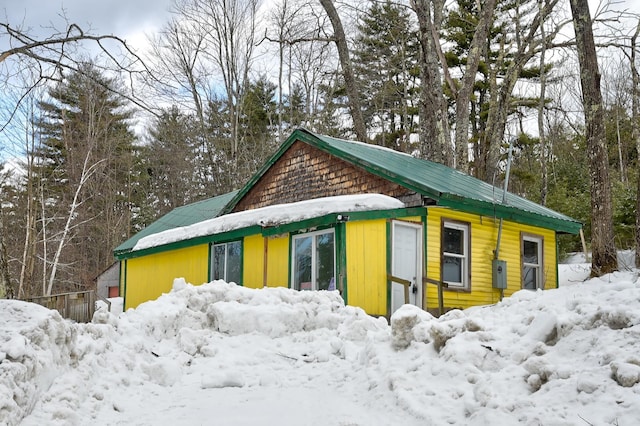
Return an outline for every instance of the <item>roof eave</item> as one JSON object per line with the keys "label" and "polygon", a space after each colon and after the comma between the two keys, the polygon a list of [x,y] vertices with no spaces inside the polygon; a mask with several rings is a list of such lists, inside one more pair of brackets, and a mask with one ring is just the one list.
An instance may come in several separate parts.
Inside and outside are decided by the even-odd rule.
{"label": "roof eave", "polygon": [[484,216],[494,217],[511,221],[527,225],[531,225],[553,230],[560,233],[578,234],[583,225],[579,222],[558,217],[543,216],[537,213],[530,212],[517,208],[497,203],[491,203],[445,194],[437,204],[441,206],[474,213]]}

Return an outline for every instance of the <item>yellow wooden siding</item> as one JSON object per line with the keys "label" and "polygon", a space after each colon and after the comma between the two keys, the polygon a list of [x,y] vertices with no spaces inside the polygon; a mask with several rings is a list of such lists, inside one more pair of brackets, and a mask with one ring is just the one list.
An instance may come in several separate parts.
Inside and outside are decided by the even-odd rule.
{"label": "yellow wooden siding", "polygon": [[366,312],[372,315],[385,315],[387,311],[387,268],[386,237],[387,231],[386,220],[373,220],[369,221],[349,222],[346,225],[346,265],[347,287],[347,299],[349,304],[363,308]]}
{"label": "yellow wooden siding", "polygon": [[268,238],[267,278],[266,283],[268,287],[288,287],[289,271],[289,238],[288,234],[283,236],[272,237]]}
{"label": "yellow wooden siding", "polygon": [[288,274],[289,240],[289,236],[275,237],[269,237],[265,238],[260,235],[252,235],[245,238],[243,244],[243,285],[250,288],[260,288],[264,286],[265,282],[265,243],[266,241],[267,259],[266,282],[267,286],[274,287],[281,286],[288,287]]}
{"label": "yellow wooden siding", "polygon": [[209,248],[208,243],[195,246],[153,254],[137,258],[128,259],[126,266],[126,290],[125,298],[126,308],[134,308],[144,302],[155,299],[171,290],[175,278],[184,278],[187,282],[197,285],[208,282]]}
{"label": "yellow wooden siding", "polygon": [[245,237],[243,243],[243,280],[242,285],[249,288],[259,288],[263,287],[264,266],[264,239],[260,234]]}
{"label": "yellow wooden siding", "polygon": [[[466,308],[470,306],[497,303],[500,299],[500,291],[492,287],[492,262],[498,234],[499,220],[493,218],[463,213],[444,208],[434,207],[428,209],[427,262],[427,274],[429,278],[440,279],[440,270],[441,254],[440,250],[441,236],[441,218],[470,223],[471,264],[470,291],[444,291],[444,307]],[[504,221],[503,225],[499,258],[507,262],[507,287],[504,291],[504,296],[508,296],[521,289],[521,255],[520,240],[522,232],[544,237],[543,254],[544,278],[547,288],[556,287],[556,250],[555,231]],[[437,308],[437,291],[434,285],[428,285],[427,302],[429,308]]]}

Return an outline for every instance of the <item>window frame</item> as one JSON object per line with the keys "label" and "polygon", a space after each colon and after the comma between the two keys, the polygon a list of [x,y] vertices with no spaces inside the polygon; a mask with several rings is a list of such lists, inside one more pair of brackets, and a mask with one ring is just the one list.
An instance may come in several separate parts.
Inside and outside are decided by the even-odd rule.
{"label": "window frame", "polygon": [[[231,282],[229,279],[229,244],[239,244],[239,277],[237,281],[233,280],[232,282],[242,286],[243,260],[243,239],[236,240],[215,242],[210,243],[210,252],[209,259],[210,263],[209,272],[209,280],[211,281],[221,279],[227,282]],[[224,246],[225,250],[224,255],[224,269],[223,278],[214,278],[215,274],[214,268],[216,267],[215,256],[215,251],[216,247],[220,247]]]}
{"label": "window frame", "polygon": [[[544,236],[522,232],[520,236],[520,242],[521,276],[521,288],[534,291],[538,289],[545,289],[544,262]],[[533,242],[537,244],[537,251],[538,263],[525,262],[525,242]],[[525,287],[525,268],[533,268],[537,271],[536,278],[536,288],[529,288]]]}
{"label": "window frame", "polygon": [[301,291],[300,284],[302,283],[297,283],[296,275],[297,271],[296,252],[296,241],[305,238],[312,237],[311,250],[311,276],[310,280],[311,288],[302,290],[318,291],[318,280],[317,273],[318,269],[317,248],[317,240],[318,236],[329,234],[332,234],[333,242],[333,270],[334,288],[337,284],[336,276],[337,272],[337,262],[336,255],[337,245],[335,228],[332,227],[308,232],[303,232],[290,236],[291,245],[290,256],[291,262],[290,272],[291,276],[290,283],[290,288]]}
{"label": "window frame", "polygon": [[[440,254],[440,269],[441,281],[446,282],[448,285],[446,289],[450,291],[458,291],[471,292],[471,224],[468,222],[442,218],[441,223]],[[460,230],[463,231],[463,254],[449,253],[444,251],[445,228]],[[461,282],[452,282],[444,279],[444,264],[446,256],[453,257],[462,259]]]}

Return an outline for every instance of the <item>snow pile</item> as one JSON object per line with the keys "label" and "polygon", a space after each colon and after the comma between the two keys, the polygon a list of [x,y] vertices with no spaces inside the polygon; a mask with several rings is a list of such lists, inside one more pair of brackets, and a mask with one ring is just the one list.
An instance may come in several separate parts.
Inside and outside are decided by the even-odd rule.
{"label": "snow pile", "polygon": [[224,215],[216,218],[207,220],[191,225],[168,230],[144,237],[137,242],[133,249],[135,251],[190,239],[202,236],[211,235],[257,225],[264,227],[296,222],[335,213],[343,213],[404,208],[404,203],[392,197],[380,194],[356,194],[330,197],[326,197],[286,204],[281,204]]}
{"label": "snow pile", "polygon": [[[387,333],[387,321],[368,316],[359,308],[345,306],[338,292],[300,292],[284,288],[254,290],[219,281],[195,287],[177,278],[172,292],[118,316],[103,310],[97,311],[92,324],[77,324],[78,336],[75,351],[78,362],[68,368],[49,388],[35,395],[40,401],[31,414],[22,420],[22,425],[57,424],[84,424],[88,421],[103,424],[114,424],[142,416],[138,424],[162,424],[168,422],[166,413],[139,414],[141,394],[148,403],[144,410],[171,405],[176,393],[187,397],[196,393],[242,389],[250,393],[266,393],[275,397],[284,391],[300,395],[313,393],[313,400],[321,399],[326,390],[340,384],[342,375],[350,375],[359,353],[359,347],[370,333]],[[197,414],[186,414],[188,419],[201,414],[203,419],[186,421],[183,414],[169,415],[174,421],[190,424],[206,423],[211,416],[201,406]],[[347,403],[344,408],[336,412],[337,423],[352,415]],[[15,424],[21,421],[19,415],[10,415],[0,419]],[[372,407],[368,419],[373,423],[380,408]],[[350,390],[328,398],[344,399],[353,394]],[[311,374],[304,369],[317,370],[316,364],[326,364],[326,368]],[[204,407],[210,406],[209,396],[202,395],[206,400],[197,400]],[[307,387],[314,374],[318,377],[312,390]],[[170,399],[153,402],[153,394]],[[227,406],[234,404],[215,396]]]}
{"label": "snow pile", "polygon": [[438,319],[413,306],[402,306],[389,321],[367,315],[359,308],[345,306],[336,292],[299,292],[282,288],[248,289],[220,281],[196,287],[176,279],[172,292],[117,316],[100,309],[91,324],[71,324],[39,306],[0,300],[0,316],[6,325],[0,335],[0,424],[18,425],[151,424],[406,425],[441,424],[473,425],[550,424],[635,424],[640,417],[640,282],[637,269],[583,282],[585,270],[562,268],[564,286],[556,290],[518,292],[493,306],[451,311]]}
{"label": "snow pile", "polygon": [[75,354],[76,330],[73,324],[62,319],[58,312],[49,310],[39,305],[15,300],[1,300],[0,305],[0,376],[0,424],[13,425],[32,410],[40,394],[51,386],[55,379],[69,367],[75,364]]}
{"label": "snow pile", "polygon": [[[394,346],[406,348],[393,360],[385,348],[378,348],[368,356],[391,370],[392,386],[399,399],[407,408],[435,423],[496,424],[575,424],[583,421],[587,424],[629,424],[640,418],[640,285],[637,274],[617,273],[601,279],[593,279],[579,286],[537,292],[521,291],[494,306],[452,311],[438,319],[405,305],[390,319]],[[432,407],[438,397],[443,405],[435,416]]]}

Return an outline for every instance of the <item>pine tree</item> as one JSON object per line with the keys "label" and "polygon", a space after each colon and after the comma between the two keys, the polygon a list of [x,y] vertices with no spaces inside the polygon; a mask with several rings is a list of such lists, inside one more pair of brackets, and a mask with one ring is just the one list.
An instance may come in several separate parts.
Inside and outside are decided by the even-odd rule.
{"label": "pine tree", "polygon": [[141,158],[146,162],[146,172],[148,176],[148,194],[147,203],[151,206],[156,217],[163,215],[175,208],[202,198],[204,194],[199,190],[206,184],[201,179],[198,164],[201,160],[199,153],[199,143],[197,119],[193,116],[182,113],[178,107],[174,106],[164,111],[152,124],[148,144],[141,148]]}
{"label": "pine tree", "polygon": [[246,181],[264,162],[276,149],[278,122],[276,95],[277,85],[268,80],[267,76],[263,75],[249,85],[241,104],[242,113],[239,127],[241,134],[241,143],[239,151],[242,166],[238,168],[239,175],[237,179],[241,182]]}
{"label": "pine tree", "polygon": [[411,151],[408,145],[409,135],[414,131],[417,113],[416,100],[417,76],[419,72],[417,62],[418,53],[416,32],[406,8],[387,0],[383,3],[373,2],[358,24],[358,33],[353,54],[356,74],[358,78],[362,96],[363,114],[368,127],[380,144],[397,149]]}
{"label": "pine tree", "polygon": [[43,260],[48,283],[46,292],[83,289],[93,286],[93,279],[113,261],[111,250],[130,233],[132,196],[133,145],[135,138],[128,125],[133,113],[126,108],[126,103],[116,94],[117,82],[105,76],[91,63],[85,63],[75,72],[65,76],[61,82],[49,90],[49,99],[39,103],[44,118],[37,123],[43,144],[35,153],[40,159],[34,178],[42,183],[45,201],[40,222],[43,238],[39,255]]}
{"label": "pine tree", "polygon": [[[518,80],[539,80],[541,73],[540,65],[531,66],[531,62],[539,51],[541,43],[552,41],[559,27],[544,33],[545,41],[540,36],[540,26],[553,10],[558,0],[511,2],[498,2],[485,39],[480,45],[480,54],[477,73],[467,75],[466,68],[471,56],[475,53],[473,44],[482,13],[478,6],[488,7],[489,1],[459,0],[456,9],[452,9],[447,18],[444,30],[449,49],[445,54],[449,68],[460,70],[456,74],[461,74],[463,83],[470,78],[473,83],[473,92],[467,105],[459,96],[452,96],[451,101],[456,103],[456,133],[456,151],[464,164],[468,155],[466,140],[472,146],[473,158],[469,172],[482,180],[493,182],[496,174],[506,127],[510,117],[539,106],[539,99],[519,97],[513,93]],[[464,111],[469,111],[469,129],[462,126],[461,118]],[[464,170],[466,165],[460,164]]]}

